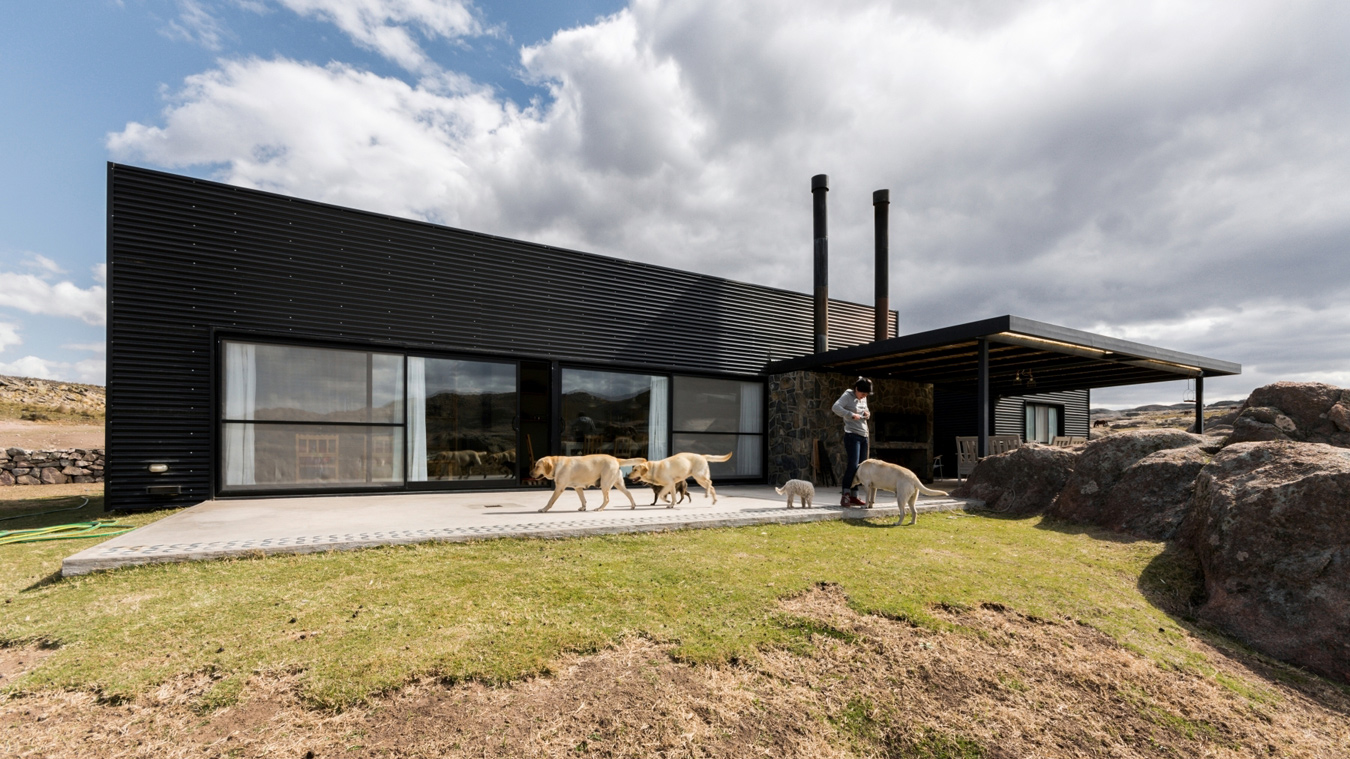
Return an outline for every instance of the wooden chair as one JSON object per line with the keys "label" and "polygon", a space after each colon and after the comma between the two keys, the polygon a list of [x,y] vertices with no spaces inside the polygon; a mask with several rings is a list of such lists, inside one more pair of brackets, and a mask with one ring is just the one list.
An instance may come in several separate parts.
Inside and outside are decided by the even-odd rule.
{"label": "wooden chair", "polygon": [[1066,448],[1073,445],[1072,438],[1065,436],[1055,436],[1051,443],[1052,446]]}
{"label": "wooden chair", "polygon": [[339,448],[339,436],[335,434],[296,434],[296,482],[326,481],[336,479]]}
{"label": "wooden chair", "polygon": [[1021,437],[1017,435],[991,435],[989,439],[989,455],[996,455],[1009,452],[1022,445]]}
{"label": "wooden chair", "polygon": [[973,436],[967,437],[957,436],[956,440],[957,446],[957,477],[958,481],[969,474],[974,468],[978,460],[978,438]]}
{"label": "wooden chair", "polygon": [[634,458],[638,449],[638,446],[633,438],[626,436],[619,436],[615,438],[614,445],[613,455],[617,458],[621,459]]}
{"label": "wooden chair", "polygon": [[586,435],[584,439],[583,455],[597,454],[602,453],[603,439],[602,435]]}

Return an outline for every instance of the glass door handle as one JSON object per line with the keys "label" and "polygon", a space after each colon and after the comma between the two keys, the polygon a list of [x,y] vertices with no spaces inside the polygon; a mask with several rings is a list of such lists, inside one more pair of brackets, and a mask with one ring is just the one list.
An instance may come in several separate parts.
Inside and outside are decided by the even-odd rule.
{"label": "glass door handle", "polygon": [[513,431],[518,432],[520,431],[520,417],[517,413],[517,415],[513,416],[511,424]]}

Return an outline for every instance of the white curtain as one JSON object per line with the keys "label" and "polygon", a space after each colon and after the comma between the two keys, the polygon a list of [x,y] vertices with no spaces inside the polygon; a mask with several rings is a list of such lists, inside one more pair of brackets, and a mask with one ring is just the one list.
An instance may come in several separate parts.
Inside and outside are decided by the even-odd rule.
{"label": "white curtain", "polygon": [[[257,376],[256,345],[226,342],[225,368],[226,392],[225,418],[231,420],[253,420],[256,408]],[[255,485],[255,424],[226,423],[225,428],[225,485]]]}
{"label": "white curtain", "polygon": [[648,448],[647,459],[658,460],[668,457],[669,422],[667,413],[669,406],[669,378],[664,376],[651,376],[651,386],[648,427]]}
{"label": "white curtain", "polygon": [[759,476],[763,474],[762,456],[763,452],[762,442],[763,438],[760,433],[764,433],[763,402],[763,384],[746,382],[740,384],[740,411],[738,429],[739,433],[757,433],[755,434],[741,434],[738,438],[736,454],[733,458],[736,474],[740,476]]}
{"label": "white curtain", "polygon": [[426,388],[425,359],[418,357],[408,357],[407,433],[409,438],[410,463],[408,481],[427,482]]}

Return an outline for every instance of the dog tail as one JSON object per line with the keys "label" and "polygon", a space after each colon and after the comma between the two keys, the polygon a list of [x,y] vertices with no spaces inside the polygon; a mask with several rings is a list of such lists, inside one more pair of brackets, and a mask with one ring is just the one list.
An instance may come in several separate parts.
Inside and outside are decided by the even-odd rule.
{"label": "dog tail", "polygon": [[628,459],[623,459],[619,460],[619,466],[629,466],[634,465],[640,463],[644,463],[648,460],[644,458],[632,458]]}
{"label": "dog tail", "polygon": [[784,494],[784,489],[779,487],[775,487],[775,489],[776,493],[780,495]]}
{"label": "dog tail", "polygon": [[704,457],[707,461],[714,462],[724,462],[730,460],[733,454],[730,452],[722,456],[704,455]]}
{"label": "dog tail", "polygon": [[917,488],[920,493],[924,495],[935,496],[946,496],[949,494],[942,491],[930,489],[924,486],[920,483]]}

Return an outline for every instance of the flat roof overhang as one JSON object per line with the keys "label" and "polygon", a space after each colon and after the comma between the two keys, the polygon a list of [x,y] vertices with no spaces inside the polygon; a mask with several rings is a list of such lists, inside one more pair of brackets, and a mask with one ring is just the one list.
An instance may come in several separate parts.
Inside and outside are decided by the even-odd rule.
{"label": "flat roof overhang", "polygon": [[1241,374],[1241,364],[1179,352],[1013,316],[1008,315],[770,363],[764,368],[767,375],[802,370],[839,372],[877,378],[895,378],[975,391],[978,387],[980,340],[988,342],[989,390],[995,397],[1130,385],[1198,377],[1209,377]]}

